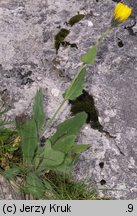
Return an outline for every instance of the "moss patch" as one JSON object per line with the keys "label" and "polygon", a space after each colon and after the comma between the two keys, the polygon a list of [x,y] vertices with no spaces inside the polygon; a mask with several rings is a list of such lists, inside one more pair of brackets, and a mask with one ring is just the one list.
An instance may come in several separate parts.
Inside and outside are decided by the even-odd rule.
{"label": "moss patch", "polygon": [[[55,35],[55,48],[57,53],[59,49],[61,44],[64,46],[69,46],[73,48],[73,47],[77,48],[77,45],[75,43],[71,43],[66,41],[64,41],[67,36],[70,32],[71,31],[65,28],[61,28],[59,32]],[[75,24],[77,23],[85,17],[86,16],[82,14],[78,14],[70,18],[68,22],[65,23],[69,25],[71,26],[71,27]]]}
{"label": "moss patch", "polygon": [[76,15],[71,18],[70,19],[68,22],[69,25],[72,26],[77,23],[81,21],[85,16],[84,14],[78,14]]}
{"label": "moss patch", "polygon": [[109,138],[113,138],[113,139],[117,137],[111,135],[108,131],[104,130],[103,126],[100,123],[98,119],[98,111],[95,105],[94,99],[92,95],[90,95],[84,90],[83,89],[83,94],[81,95],[73,101],[69,101],[71,104],[71,111],[73,115],[74,115],[79,112],[85,111],[88,115],[87,122],[88,123],[90,124],[91,128],[96,129],[101,132],[104,132]]}
{"label": "moss patch", "polygon": [[87,123],[90,123],[91,127],[95,129],[99,129],[97,130],[102,131],[103,129],[102,125],[99,123],[98,118],[98,112],[95,106],[94,100],[91,94],[90,96],[85,90],[83,90],[83,94],[79,96],[76,100],[72,101],[70,101],[71,105],[71,110],[72,114],[76,114],[76,113],[84,111],[88,114]]}
{"label": "moss patch", "polygon": [[56,51],[58,51],[60,47],[61,43],[62,43],[69,33],[70,31],[64,28],[62,28],[55,36],[55,45]]}

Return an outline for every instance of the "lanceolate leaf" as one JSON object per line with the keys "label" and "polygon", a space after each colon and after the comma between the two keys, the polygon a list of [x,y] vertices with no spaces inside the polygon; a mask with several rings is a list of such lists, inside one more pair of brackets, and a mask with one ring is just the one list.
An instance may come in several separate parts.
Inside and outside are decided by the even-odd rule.
{"label": "lanceolate leaf", "polygon": [[76,137],[75,135],[67,135],[57,141],[53,146],[53,149],[63,152],[67,154],[71,149],[74,144]]}
{"label": "lanceolate leaf", "polygon": [[65,161],[64,159],[64,163],[57,167],[55,168],[57,169],[53,169],[57,172],[59,172],[69,174],[71,171],[74,164],[74,161],[75,157],[70,156],[66,156]]}
{"label": "lanceolate leaf", "polygon": [[33,118],[31,119],[26,120],[26,122],[24,123],[22,127],[21,126],[19,130],[19,134],[21,137],[22,145],[21,145],[23,156],[24,161],[29,164],[31,164],[32,160],[34,156],[35,151],[38,143],[38,139],[37,128],[34,120]]}
{"label": "lanceolate leaf", "polygon": [[6,177],[8,179],[12,179],[21,173],[21,168],[17,166],[14,167],[9,169],[3,172],[5,173],[3,173],[4,177]]}
{"label": "lanceolate leaf", "polygon": [[72,152],[77,154],[80,153],[81,153],[87,150],[90,146],[91,145],[85,144],[77,144],[72,147]]}
{"label": "lanceolate leaf", "polygon": [[97,53],[97,50],[96,46],[94,46],[90,48],[86,53],[82,55],[81,60],[83,63],[88,64],[93,64],[95,61]]}
{"label": "lanceolate leaf", "polygon": [[29,193],[35,197],[33,198],[42,198],[44,194],[45,190],[45,187],[42,181],[36,174],[30,173],[26,178],[26,186],[25,190]]}
{"label": "lanceolate leaf", "polygon": [[35,100],[33,108],[33,117],[37,126],[37,129],[40,130],[44,123],[45,118],[45,114],[43,110],[43,98],[42,89],[39,89],[36,94],[35,99]]}
{"label": "lanceolate leaf", "polygon": [[33,162],[35,169],[39,169],[38,168],[43,159],[43,154],[45,146],[38,146],[36,153],[35,151],[35,156]]}
{"label": "lanceolate leaf", "polygon": [[53,199],[51,200],[55,199],[59,199],[57,191],[54,189],[55,187],[54,183],[51,182],[47,180],[43,180],[43,183],[45,187],[45,199],[51,199],[49,200]]}
{"label": "lanceolate leaf", "polygon": [[64,153],[53,149],[51,145],[51,143],[48,139],[46,143],[45,142],[45,147],[43,155],[43,161],[41,165],[42,167],[49,168],[55,167],[63,163],[63,162],[65,158],[65,154]]}
{"label": "lanceolate leaf", "polygon": [[24,118],[23,122],[18,124],[18,121],[17,123],[17,127],[19,134],[21,137],[22,145],[21,145],[23,156],[23,158],[24,162],[30,165],[32,162],[33,157],[37,147],[39,138],[39,131],[42,127],[44,122],[45,116],[44,112],[43,111],[43,98],[42,91],[41,89],[37,91],[33,108],[33,116],[29,119],[25,120]]}
{"label": "lanceolate leaf", "polygon": [[80,70],[77,77],[75,77],[77,78],[73,80],[70,86],[65,92],[63,96],[65,100],[73,100],[75,99],[82,94],[82,92],[84,84],[84,80],[86,72],[86,69],[82,67],[82,69],[80,69]]}
{"label": "lanceolate leaf", "polygon": [[85,112],[82,112],[75,115],[75,116],[65,121],[59,125],[58,125],[56,133],[50,138],[52,145],[56,144],[54,143],[56,142],[60,139],[67,135],[74,135],[76,136],[79,132],[81,128],[86,121],[87,115]]}

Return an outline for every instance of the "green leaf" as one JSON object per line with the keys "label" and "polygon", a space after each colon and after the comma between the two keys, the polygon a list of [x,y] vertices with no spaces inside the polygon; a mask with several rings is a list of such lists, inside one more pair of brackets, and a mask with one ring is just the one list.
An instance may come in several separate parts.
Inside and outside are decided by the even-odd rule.
{"label": "green leaf", "polygon": [[18,129],[19,131],[19,133],[21,137],[22,143],[21,147],[22,149],[23,157],[24,161],[28,164],[31,164],[32,160],[34,156],[35,151],[38,144],[38,139],[37,128],[34,120],[33,118],[31,119],[26,120],[26,121],[23,125],[23,126]]}
{"label": "green leaf", "polygon": [[72,152],[77,154],[80,153],[81,153],[87,150],[90,146],[91,145],[83,144],[77,144],[72,147]]}
{"label": "green leaf", "polygon": [[63,164],[59,165],[61,166],[56,167],[56,169],[54,171],[62,173],[69,174],[71,171],[73,166],[74,158],[75,157],[70,156],[66,156],[65,160],[64,160]]}
{"label": "green leaf", "polygon": [[4,177],[6,177],[8,179],[13,179],[14,178],[21,173],[21,168],[17,166],[16,166],[14,167],[13,167],[3,172]]}
{"label": "green leaf", "polygon": [[45,113],[43,111],[43,98],[42,89],[39,89],[36,94],[35,99],[34,105],[33,108],[33,117],[37,126],[38,131],[41,129],[44,123],[45,117]]}
{"label": "green leaf", "polygon": [[53,190],[52,183],[51,185],[50,181],[43,179],[43,183],[46,189],[47,190],[53,191],[51,190]]}
{"label": "green leaf", "polygon": [[44,194],[45,190],[45,188],[42,181],[36,174],[30,173],[26,178],[26,186],[25,191],[26,191],[32,195],[36,198],[42,198]]}
{"label": "green leaf", "polygon": [[33,157],[34,159],[35,152],[38,144],[39,136],[39,131],[42,127],[44,123],[45,115],[43,111],[43,98],[42,91],[43,90],[39,89],[36,94],[33,109],[33,117],[24,121],[22,122],[24,123],[17,124],[17,128],[20,136],[21,136],[22,144],[21,146],[23,154],[23,159],[26,163],[30,165],[32,162]]}
{"label": "green leaf", "polygon": [[47,180],[43,180],[43,183],[45,187],[45,198],[50,199],[50,200],[53,199],[57,199],[58,198],[58,194],[57,193],[54,189],[55,185],[51,182],[50,183],[50,179],[49,181]]}
{"label": "green leaf", "polygon": [[97,53],[97,50],[96,46],[94,46],[90,48],[86,53],[82,55],[81,60],[83,63],[88,64],[93,64],[95,61]]}
{"label": "green leaf", "polygon": [[56,150],[66,153],[70,152],[71,149],[74,144],[76,137],[75,135],[67,135],[57,141],[53,146],[53,149]]}
{"label": "green leaf", "polygon": [[38,146],[38,148],[35,154],[35,156],[33,162],[35,169],[37,169],[42,161],[43,159],[44,146],[40,147],[42,146]]}
{"label": "green leaf", "polygon": [[80,69],[80,70],[77,77],[73,80],[70,86],[65,92],[63,96],[65,100],[73,100],[75,99],[82,94],[83,86],[84,86],[84,82],[86,71],[86,69],[82,67],[82,69]]}
{"label": "green leaf", "polygon": [[56,144],[54,143],[56,142],[60,139],[67,135],[74,135],[76,136],[79,132],[81,128],[86,121],[87,117],[87,114],[84,112],[82,112],[75,115],[75,116],[65,121],[59,125],[57,126],[57,130],[55,134],[50,138],[52,145]]}
{"label": "green leaf", "polygon": [[46,168],[48,168],[55,167],[63,163],[65,156],[65,154],[64,153],[53,149],[51,145],[51,143],[48,139],[45,144],[45,147],[43,155],[43,161],[41,165],[42,166],[44,166],[46,170]]}

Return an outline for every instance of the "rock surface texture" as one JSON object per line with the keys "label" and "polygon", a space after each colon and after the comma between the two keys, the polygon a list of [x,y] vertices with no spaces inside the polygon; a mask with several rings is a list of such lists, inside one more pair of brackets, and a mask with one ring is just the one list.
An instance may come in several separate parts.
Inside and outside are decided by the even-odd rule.
{"label": "rock surface texture", "polygon": [[[111,0],[75,0],[71,1],[65,0],[0,0],[0,90],[1,94],[6,94],[10,96],[11,110],[8,115],[14,117],[19,113],[24,112],[30,113],[33,100],[36,91],[39,87],[43,87],[44,97],[44,106],[49,118],[61,100],[63,91],[68,85],[76,72],[80,61],[80,57],[97,39],[107,28],[110,24],[115,3]],[[100,197],[110,197],[113,199],[137,199],[137,37],[129,34],[124,28],[125,23],[112,31],[101,44],[98,53],[96,63],[92,66],[88,67],[85,85],[85,90],[94,97],[96,107],[99,114],[99,120],[105,131],[108,131],[111,136],[92,128],[88,124],[83,128],[79,137],[79,142],[91,144],[91,148],[82,154],[74,169],[74,177],[79,180],[83,179],[92,187],[96,187]],[[54,38],[61,28],[69,29],[69,33],[65,40],[70,43],[75,43],[75,47],[61,45],[57,54],[56,51]],[[79,23],[72,26],[67,24],[68,20],[78,13],[86,15]],[[69,111],[64,111],[57,121],[64,120]],[[135,25],[134,31],[137,29]]]}

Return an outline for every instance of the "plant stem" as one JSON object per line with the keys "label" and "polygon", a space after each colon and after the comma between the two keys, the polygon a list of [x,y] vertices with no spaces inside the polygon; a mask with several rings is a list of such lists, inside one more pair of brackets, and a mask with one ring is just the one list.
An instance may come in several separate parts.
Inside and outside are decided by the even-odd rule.
{"label": "plant stem", "polygon": [[[45,131],[51,126],[59,111],[60,111],[64,104],[67,100],[67,98],[64,98],[63,100],[55,112],[51,118],[47,123],[45,126],[44,131]],[[72,82],[69,88],[70,89],[73,84],[79,75],[79,74],[81,71],[85,66],[85,64],[82,64],[82,65],[79,69],[74,78],[72,81]]]}
{"label": "plant stem", "polygon": [[[46,131],[51,125],[56,117],[56,116],[66,101],[67,99],[67,97],[63,99],[63,100],[55,112],[51,118],[47,123],[44,129]],[[97,46],[101,43],[99,42],[102,42],[107,35],[112,29],[111,25],[99,38],[96,43],[95,46]],[[76,74],[73,80],[72,81],[72,82],[68,90],[69,91],[79,75],[79,74],[81,71],[85,66],[85,64],[82,64],[80,68]]]}
{"label": "plant stem", "polygon": [[100,36],[95,45],[97,47],[100,43],[101,42],[102,42],[107,35],[111,32],[112,28],[111,26]]}
{"label": "plant stem", "polygon": [[73,79],[69,88],[70,90],[71,88],[71,87],[74,83],[79,75],[82,69],[84,69],[85,65],[84,62],[80,67],[79,69],[74,77],[74,79]]}
{"label": "plant stem", "polygon": [[44,129],[45,129],[45,131],[50,127],[54,120],[56,116],[66,101],[66,99],[64,99],[59,106],[51,118],[47,123]]}

